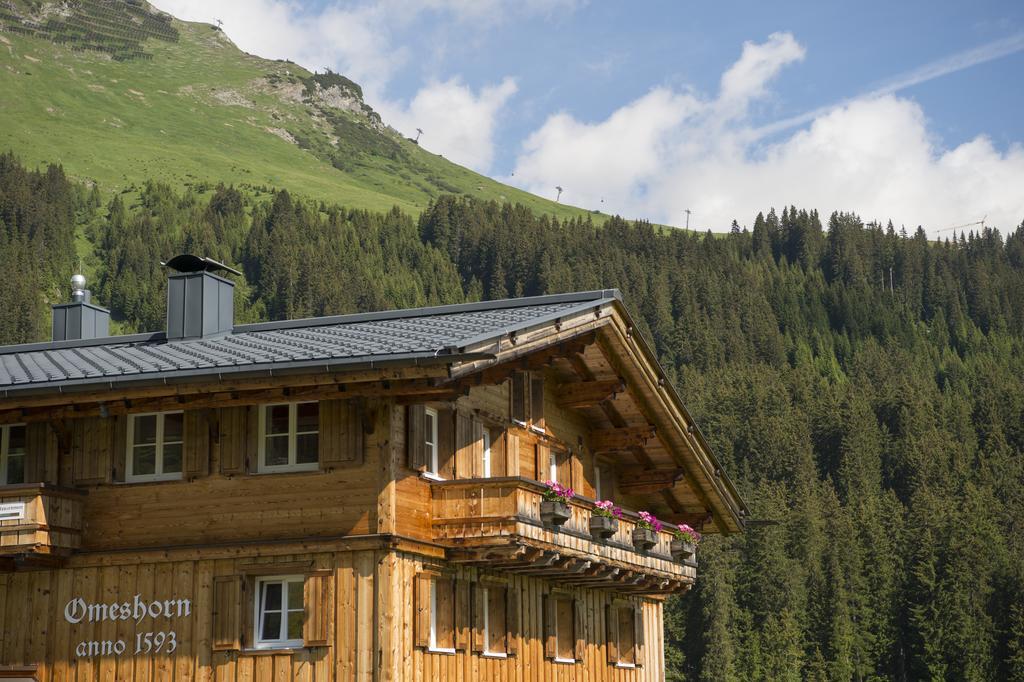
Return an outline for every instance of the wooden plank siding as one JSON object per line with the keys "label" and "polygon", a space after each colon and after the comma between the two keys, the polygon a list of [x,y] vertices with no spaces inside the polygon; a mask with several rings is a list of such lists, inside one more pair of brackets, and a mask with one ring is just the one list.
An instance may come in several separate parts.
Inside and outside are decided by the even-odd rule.
{"label": "wooden plank siding", "polygon": [[[437,565],[405,552],[362,551],[111,566],[96,566],[0,575],[0,665],[38,665],[37,682],[142,680],[156,682],[313,682],[389,680],[486,680],[632,682],[662,679],[662,602],[637,599],[644,633],[635,669],[608,664],[606,608],[614,596],[604,591],[579,588],[564,591],[577,610],[574,655],[583,655],[576,663],[557,663],[543,654],[543,604],[552,586],[542,579],[517,575],[503,577],[503,586],[512,593],[520,619],[515,629],[515,654],[504,658],[486,657],[466,646],[451,654],[433,653],[414,644],[415,577],[422,571],[435,569]],[[275,564],[293,565],[298,562],[318,567],[327,582],[325,643],[278,652],[215,648],[219,587],[257,562],[273,572]],[[63,618],[66,602],[78,596],[90,603],[131,602],[138,593],[145,599],[188,599],[191,604],[190,615],[110,621],[69,623]],[[81,642],[122,640],[133,649],[138,633],[175,631],[176,651],[137,655],[76,657]],[[458,568],[453,574],[457,581],[477,583],[488,575],[476,569]],[[456,621],[471,622],[471,604],[463,602],[464,613],[455,614]]]}

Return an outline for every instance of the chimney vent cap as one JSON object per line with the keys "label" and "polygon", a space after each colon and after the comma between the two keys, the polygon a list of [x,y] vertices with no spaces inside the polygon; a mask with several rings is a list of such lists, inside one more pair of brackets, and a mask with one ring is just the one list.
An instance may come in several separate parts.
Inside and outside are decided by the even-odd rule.
{"label": "chimney vent cap", "polygon": [[241,277],[242,273],[237,270],[215,260],[206,257],[202,257],[189,254],[180,254],[160,264],[182,273],[203,272],[215,272],[222,271],[236,275]]}

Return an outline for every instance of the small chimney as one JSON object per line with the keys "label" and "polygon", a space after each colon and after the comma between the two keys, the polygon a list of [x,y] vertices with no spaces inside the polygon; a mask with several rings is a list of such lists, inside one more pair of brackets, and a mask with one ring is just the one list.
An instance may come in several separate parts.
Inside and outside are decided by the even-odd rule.
{"label": "small chimney", "polygon": [[71,303],[52,305],[52,341],[96,339],[109,336],[110,310],[91,304],[91,291],[85,289],[86,281],[84,275],[76,274],[71,279],[72,290]]}
{"label": "small chimney", "polygon": [[223,277],[212,273],[221,271],[238,275],[242,273],[223,264],[208,258],[185,254],[177,256],[162,264],[176,271],[168,277],[167,320],[167,340],[178,340],[210,337],[230,332],[234,326],[233,309],[233,295],[234,283]]}

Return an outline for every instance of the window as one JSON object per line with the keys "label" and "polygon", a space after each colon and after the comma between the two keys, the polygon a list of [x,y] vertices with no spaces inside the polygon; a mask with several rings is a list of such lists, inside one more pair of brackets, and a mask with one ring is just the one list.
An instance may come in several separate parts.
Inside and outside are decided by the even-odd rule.
{"label": "window", "polygon": [[426,408],[424,412],[424,444],[427,456],[427,460],[429,464],[427,473],[434,477],[439,477],[438,427],[439,420],[437,410],[432,408]]}
{"label": "window", "polygon": [[314,402],[265,405],[260,410],[259,470],[263,472],[315,470],[319,465],[319,403]]}
{"label": "window", "polygon": [[576,642],[574,604],[572,599],[567,597],[560,597],[555,599],[555,616],[556,650],[555,661],[560,662],[575,662],[574,651]]}
{"label": "window", "polygon": [[22,424],[0,426],[0,484],[19,484],[25,482],[26,427]]}
{"label": "window", "polygon": [[256,598],[254,619],[255,627],[254,648],[282,648],[303,646],[303,624],[305,615],[304,602],[304,576],[271,576],[257,579],[255,593]]}
{"label": "window", "polygon": [[183,432],[184,416],[182,412],[168,412],[131,415],[128,421],[126,441],[128,445],[125,479],[129,481],[143,481],[174,480],[182,478]]}
{"label": "window", "polygon": [[491,434],[487,429],[483,429],[483,436],[482,475],[485,479],[491,477]]}
{"label": "window", "polygon": [[513,421],[541,433],[545,433],[544,412],[544,381],[542,373],[521,371],[513,373],[510,379],[510,413]]}
{"label": "window", "polygon": [[483,609],[483,626],[484,656],[507,658],[507,635],[508,631],[506,617],[506,588],[493,586],[480,589]]}
{"label": "window", "polygon": [[555,451],[551,450],[548,455],[549,481],[558,482],[558,455]]}
{"label": "window", "polygon": [[640,604],[631,604],[621,600],[616,600],[606,606],[607,647],[608,662],[618,667],[627,668],[640,667],[643,659],[642,651],[644,636]]}
{"label": "window", "polygon": [[632,607],[622,607],[616,609],[618,617],[618,665],[621,667],[633,667],[636,663],[635,639],[634,634],[635,630],[634,611]]}
{"label": "window", "polygon": [[455,653],[455,606],[454,581],[450,578],[438,576],[431,579],[430,596],[430,619],[429,650],[444,653]]}

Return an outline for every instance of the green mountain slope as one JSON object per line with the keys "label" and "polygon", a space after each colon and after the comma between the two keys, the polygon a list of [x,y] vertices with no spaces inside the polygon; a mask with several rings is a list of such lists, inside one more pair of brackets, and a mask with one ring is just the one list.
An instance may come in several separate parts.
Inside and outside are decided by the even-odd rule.
{"label": "green mountain slope", "polygon": [[97,181],[103,191],[122,191],[147,178],[202,190],[207,184],[232,183],[253,191],[265,187],[285,188],[302,195],[361,208],[384,210],[396,205],[416,214],[433,198],[445,192],[522,203],[535,211],[566,217],[586,213],[581,209],[555,203],[483,177],[429,152],[387,127],[363,100],[360,86],[336,74],[313,74],[290,62],[266,60],[240,51],[221,31],[211,25],[181,22],[155,10],[140,0],[78,0],[62,3],[33,0],[0,0],[0,148],[13,150],[27,163],[60,162],[71,177]]}

